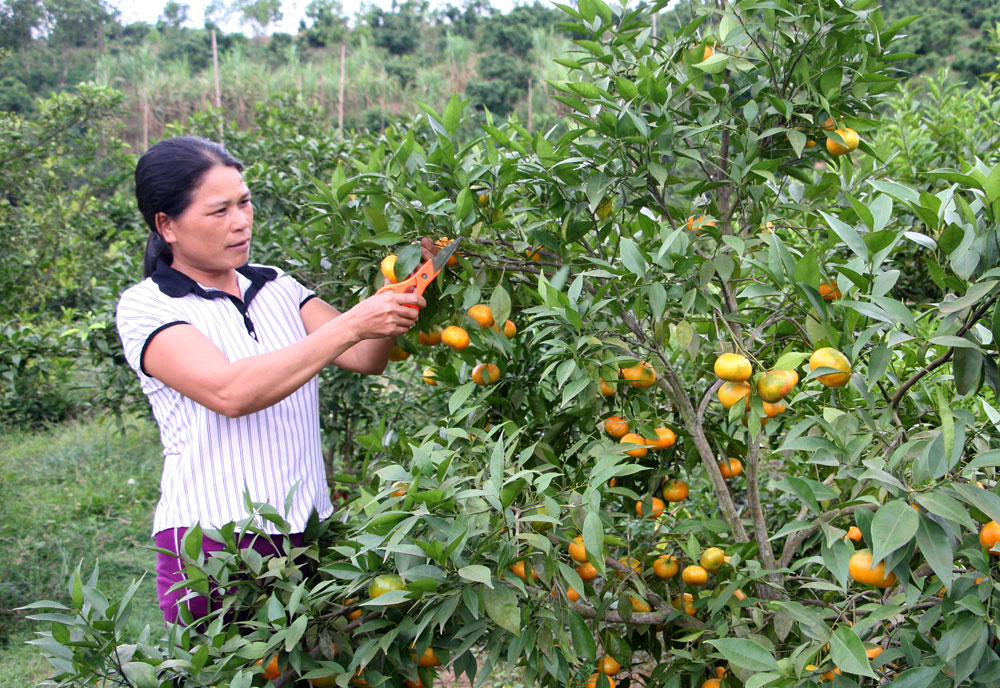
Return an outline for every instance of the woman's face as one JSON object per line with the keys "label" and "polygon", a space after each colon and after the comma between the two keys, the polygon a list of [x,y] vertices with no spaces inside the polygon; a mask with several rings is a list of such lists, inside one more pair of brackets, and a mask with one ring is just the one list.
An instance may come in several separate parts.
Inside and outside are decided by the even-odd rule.
{"label": "woman's face", "polygon": [[206,172],[200,185],[194,190],[190,204],[177,218],[170,218],[163,213],[157,214],[157,226],[163,238],[171,247],[173,254],[173,267],[185,273],[185,267],[196,272],[212,273],[231,270],[244,265],[248,260],[253,217],[250,193],[239,171],[233,167],[216,165]]}

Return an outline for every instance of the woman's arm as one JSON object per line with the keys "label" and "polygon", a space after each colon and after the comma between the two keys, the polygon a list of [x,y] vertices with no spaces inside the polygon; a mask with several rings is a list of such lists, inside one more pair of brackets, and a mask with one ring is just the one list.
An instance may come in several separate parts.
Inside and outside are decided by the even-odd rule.
{"label": "woman's arm", "polygon": [[[395,336],[379,339],[370,339],[361,341],[350,347],[331,362],[344,369],[365,374],[381,374],[385,370],[392,348],[395,343]],[[317,297],[309,299],[299,310],[307,333],[317,331],[328,323],[341,315],[335,308]]]}
{"label": "woman's arm", "polygon": [[427,304],[422,297],[412,294],[385,293],[372,296],[348,311],[328,321],[303,339],[279,350],[231,362],[216,345],[197,329],[189,325],[174,325],[155,334],[146,347],[143,364],[149,374],[200,404],[229,417],[238,417],[269,407],[288,396],[349,349],[367,340],[385,340],[390,348],[395,337],[408,331],[415,323],[418,311],[406,304],[422,307]]}

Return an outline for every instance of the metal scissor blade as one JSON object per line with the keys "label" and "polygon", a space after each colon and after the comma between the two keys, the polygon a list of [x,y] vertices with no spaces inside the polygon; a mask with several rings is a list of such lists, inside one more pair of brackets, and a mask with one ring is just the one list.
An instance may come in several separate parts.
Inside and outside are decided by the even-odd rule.
{"label": "metal scissor blade", "polygon": [[438,252],[435,256],[432,261],[433,266],[436,273],[441,271],[455,252],[462,238],[456,238]]}

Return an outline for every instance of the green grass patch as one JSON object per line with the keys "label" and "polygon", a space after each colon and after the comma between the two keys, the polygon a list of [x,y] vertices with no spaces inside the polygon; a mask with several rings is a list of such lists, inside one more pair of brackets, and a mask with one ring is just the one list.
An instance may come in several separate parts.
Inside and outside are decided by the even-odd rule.
{"label": "green grass patch", "polygon": [[0,544],[5,556],[0,557],[0,688],[33,686],[48,676],[49,667],[33,647],[23,645],[38,627],[16,608],[42,599],[67,602],[70,575],[80,564],[86,577],[99,562],[102,589],[119,595],[134,580],[149,572],[137,597],[136,612],[128,625],[137,631],[147,624],[161,623],[153,576],[155,554],[149,550],[153,511],[158,497],[162,462],[160,441],[155,425],[144,419],[131,419],[124,433],[114,421],[81,420],[34,432],[14,431],[0,437]]}

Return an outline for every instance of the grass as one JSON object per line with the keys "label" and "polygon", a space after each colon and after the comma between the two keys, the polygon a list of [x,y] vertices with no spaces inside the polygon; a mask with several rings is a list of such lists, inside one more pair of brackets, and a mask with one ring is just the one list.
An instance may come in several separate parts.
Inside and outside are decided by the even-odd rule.
{"label": "grass", "polygon": [[[87,575],[99,562],[102,589],[117,593],[154,566],[154,555],[148,548],[162,460],[157,428],[149,421],[132,419],[124,434],[114,422],[88,420],[69,423],[34,432],[11,432],[0,437],[0,548],[5,556],[0,557],[0,688],[22,688],[35,685],[49,676],[49,666],[32,646],[24,645],[38,628],[16,608],[38,600],[67,601],[69,577],[79,564]],[[161,623],[153,579],[147,576],[137,597],[136,612],[129,624],[136,632],[147,624]]]}

